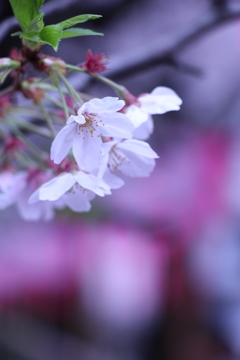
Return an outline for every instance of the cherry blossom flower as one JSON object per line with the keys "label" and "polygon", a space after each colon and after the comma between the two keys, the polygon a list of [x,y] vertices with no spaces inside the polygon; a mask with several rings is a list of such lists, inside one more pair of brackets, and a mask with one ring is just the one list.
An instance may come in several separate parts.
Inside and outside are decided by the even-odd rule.
{"label": "cherry blossom flower", "polygon": [[0,210],[6,209],[8,207],[14,204],[17,208],[21,217],[26,220],[32,221],[41,220],[39,219],[47,220],[51,220],[54,216],[54,208],[52,204],[47,202],[43,203],[29,204],[28,200],[30,196],[37,188],[41,184],[48,178],[49,174],[41,172],[39,169],[33,169],[35,170],[23,171],[15,173],[9,170],[4,171],[0,175]]}
{"label": "cherry blossom flower", "polygon": [[115,97],[106,97],[102,99],[93,99],[85,103],[79,108],[77,116],[70,116],[65,127],[58,133],[52,144],[51,151],[51,158],[56,164],[60,163],[72,148],[75,159],[80,169],[89,172],[98,172],[99,161],[102,141],[102,136],[125,138],[132,138],[132,134],[134,127],[132,123],[126,115],[118,112],[124,107],[125,102]]}
{"label": "cherry blossom flower", "polygon": [[91,206],[90,202],[96,195],[103,196],[111,194],[111,188],[118,188],[124,184],[122,180],[109,173],[106,179],[109,183],[108,183],[102,179],[98,178],[91,174],[88,174],[82,171],[75,171],[71,173],[63,173],[45,183],[33,193],[29,200],[30,205],[40,201],[46,202],[46,201],[55,203],[58,206],[67,206],[74,211],[79,212],[86,212],[90,210]]}
{"label": "cherry blossom flower", "polygon": [[150,94],[146,94],[140,95],[137,99],[130,94],[126,94],[126,102],[131,104],[125,108],[125,114],[130,118],[136,129],[133,135],[136,138],[144,140],[150,136],[153,131],[154,126],[153,121],[151,115],[156,114],[161,114],[165,113],[169,111],[174,111],[179,110],[182,103],[182,101],[178,95],[174,91],[169,88],[165,87],[156,87]]}
{"label": "cherry blossom flower", "polygon": [[114,172],[118,171],[132,177],[147,177],[152,171],[155,165],[155,158],[158,158],[158,156],[151,148],[147,143],[139,140],[133,139],[125,140],[120,142],[116,141],[111,141],[107,142],[102,145],[102,172],[109,166],[110,170]]}
{"label": "cherry blossom flower", "polygon": [[19,172],[15,173],[10,170],[6,170],[0,173],[0,210],[4,209],[10,206],[15,203],[20,193],[24,188],[26,185],[26,173],[24,172]]}

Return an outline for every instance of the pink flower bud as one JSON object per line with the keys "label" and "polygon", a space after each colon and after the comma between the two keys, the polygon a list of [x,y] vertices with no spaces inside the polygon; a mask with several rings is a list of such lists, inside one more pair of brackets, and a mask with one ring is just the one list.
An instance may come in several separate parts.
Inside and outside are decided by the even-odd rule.
{"label": "pink flower bud", "polygon": [[83,69],[94,74],[105,71],[107,68],[107,59],[106,55],[102,53],[100,54],[95,53],[93,54],[91,50],[88,50],[86,55],[86,59],[84,63],[80,64],[79,67],[83,68]]}
{"label": "pink flower bud", "polygon": [[66,74],[66,63],[62,60],[59,58],[52,57],[48,56],[46,56],[42,58],[41,59],[36,67],[40,70],[44,71],[48,74],[50,74],[52,71],[57,70],[61,72],[61,74],[65,76]]}
{"label": "pink flower bud", "polygon": [[35,78],[33,76],[25,81],[24,80],[21,84],[21,90],[25,97],[33,100],[36,105],[45,95],[44,91],[37,86],[37,82]]}
{"label": "pink flower bud", "polygon": [[4,151],[4,152],[13,157],[15,157],[17,153],[21,152],[25,147],[25,145],[18,139],[11,136],[7,136],[9,137],[5,138]]}

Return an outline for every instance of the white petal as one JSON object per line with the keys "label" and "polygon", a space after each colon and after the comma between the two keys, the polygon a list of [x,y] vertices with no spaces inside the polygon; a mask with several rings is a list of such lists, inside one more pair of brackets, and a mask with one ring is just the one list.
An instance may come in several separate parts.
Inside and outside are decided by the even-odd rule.
{"label": "white petal", "polygon": [[[115,149],[115,152],[117,152],[119,163],[117,169],[127,175],[133,177],[144,177],[149,176],[155,165],[154,158],[158,157],[156,153],[152,150],[148,144],[138,140],[127,140],[118,144]],[[114,155],[115,154],[111,153],[110,162],[114,169]]]}
{"label": "white petal", "polygon": [[22,193],[17,202],[17,206],[20,214],[23,219],[30,221],[36,221],[41,219],[45,220],[49,220],[53,218],[54,216],[54,212],[53,207],[50,202],[46,201],[39,201],[31,205],[28,201],[29,195],[29,191],[27,190]]}
{"label": "white petal", "polygon": [[51,149],[51,159],[57,164],[59,164],[64,158],[68,153],[70,149],[72,146],[74,135],[76,134],[77,130],[77,125],[75,122],[64,126],[64,127],[57,135],[52,144]]}
{"label": "white petal", "polygon": [[146,122],[148,118],[148,114],[142,111],[139,106],[134,105],[130,105],[127,109],[125,115],[130,118],[130,119],[135,127],[136,128],[138,128],[142,123]]}
{"label": "white petal", "polygon": [[140,140],[147,140],[152,133],[153,133],[154,127],[154,123],[151,115],[148,115],[148,119],[137,128],[135,130],[133,133],[133,137]]}
{"label": "white petal", "polygon": [[21,172],[13,173],[9,171],[5,171],[0,174],[0,191],[4,192],[15,191],[13,192],[18,192],[22,190],[25,186],[26,184],[26,180],[27,176],[25,172]]}
{"label": "white petal", "polygon": [[132,177],[145,177],[149,176],[153,169],[155,165],[155,161],[154,159],[141,156],[141,157],[134,154],[126,151],[125,154],[128,158],[128,161],[123,161],[123,163],[119,167],[119,171],[123,172],[126,175]]}
{"label": "white petal", "polygon": [[129,140],[126,140],[118,144],[117,147],[119,149],[124,153],[127,151],[132,153],[137,156],[141,156],[149,158],[156,158],[160,157],[156,154],[156,152],[152,150],[148,143],[139,140],[133,139]]}
{"label": "white petal", "polygon": [[17,203],[19,212],[21,216],[24,220],[33,221],[37,221],[41,219],[46,220],[51,220],[54,216],[54,210],[52,206],[50,205],[48,201],[40,202],[33,204],[28,204],[27,201],[23,202],[18,201],[20,202]]}
{"label": "white petal", "polygon": [[110,152],[113,146],[117,144],[119,142],[117,141],[108,141],[110,142],[102,143],[101,148],[101,152],[99,164],[99,169],[97,175],[98,178],[102,178],[107,169],[108,165]]}
{"label": "white petal", "polygon": [[151,92],[151,95],[164,96],[170,96],[175,97],[177,103],[180,105],[182,104],[182,99],[178,96],[176,92],[170,88],[161,86],[157,87]]}
{"label": "white petal", "polygon": [[35,192],[34,191],[30,197],[29,196],[28,202],[29,204],[33,204],[39,201],[40,200],[39,197],[39,187]]}
{"label": "white petal", "polygon": [[77,115],[78,116],[71,115],[67,121],[67,124],[71,124],[71,123],[75,122],[79,124],[84,124],[86,122],[85,117],[81,114]]}
{"label": "white petal", "polygon": [[109,185],[111,189],[117,189],[121,187],[125,184],[123,180],[117,176],[112,173],[109,169],[107,169],[103,177],[103,180]]}
{"label": "white petal", "polygon": [[73,185],[75,184],[75,180],[73,175],[70,173],[65,173],[65,174],[57,176],[41,186],[39,189],[39,200],[46,200],[53,201],[58,199],[69,190],[70,190]]}
{"label": "white petal", "polygon": [[0,193],[0,210],[6,209],[7,207],[12,205],[16,200],[17,198],[12,196],[12,194],[4,193]]}
{"label": "white petal", "polygon": [[97,172],[99,167],[99,163],[101,150],[101,146],[102,142],[101,137],[96,136],[92,137],[90,133],[84,132],[84,139],[82,134],[75,134],[73,142],[73,154],[76,161],[80,169],[89,172]]}
{"label": "white petal", "polygon": [[103,180],[98,178],[91,174],[87,174],[81,171],[77,172],[79,173],[74,174],[74,177],[79,184],[80,185],[84,188],[92,191],[96,194],[100,196],[104,196],[111,193],[109,185],[106,184]]}
{"label": "white petal", "polygon": [[[66,205],[72,210],[76,212],[88,212],[91,208],[90,197],[88,193],[90,193],[90,191],[87,191],[86,193],[78,191],[74,192],[76,193],[72,193],[64,195],[63,199]],[[89,194],[92,195],[91,198],[91,199],[96,195],[93,193]]]}
{"label": "white petal", "polygon": [[0,174],[0,210],[4,209],[16,202],[20,194],[26,186],[26,177],[27,177],[25,172],[21,172],[14,174],[9,171],[6,171]]}
{"label": "white petal", "polygon": [[[133,124],[127,116],[121,113],[110,114],[108,113],[103,113],[97,117],[99,127],[102,134],[102,135],[112,137],[128,138],[132,138],[133,135],[132,135],[135,128]],[[99,121],[102,120],[102,122]]]}
{"label": "white petal", "polygon": [[91,100],[83,104],[80,109],[78,113],[82,113],[81,114],[85,112],[97,114],[104,112],[116,112],[120,110],[124,107],[125,103],[123,100],[120,100],[116,97],[106,97],[102,99],[98,99],[96,98]]}
{"label": "white petal", "polygon": [[141,109],[145,112],[151,114],[162,114],[169,111],[178,110],[180,109],[180,105],[182,104],[182,100],[180,98],[174,91],[169,88],[165,87],[158,87],[153,90],[151,94],[147,94],[139,97],[138,99],[141,104]]}

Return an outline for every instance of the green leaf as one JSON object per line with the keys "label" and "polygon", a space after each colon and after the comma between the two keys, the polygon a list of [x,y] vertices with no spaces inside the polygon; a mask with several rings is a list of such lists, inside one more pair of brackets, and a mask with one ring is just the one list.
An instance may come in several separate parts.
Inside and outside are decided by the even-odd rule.
{"label": "green leaf", "polygon": [[56,51],[57,51],[59,43],[62,37],[62,30],[61,26],[57,25],[51,25],[45,27],[40,31],[39,36],[41,40],[40,41],[47,44],[51,45],[54,49]]}
{"label": "green leaf", "polygon": [[27,34],[28,33],[34,32],[32,31],[38,32],[43,29],[44,25],[43,19],[44,15],[42,12],[41,14],[40,14],[33,19],[29,25],[27,30]]}
{"label": "green leaf", "polygon": [[99,15],[89,14],[82,14],[84,15],[79,15],[61,22],[56,25],[60,25],[62,28],[63,29],[71,27],[80,23],[87,22],[85,21],[96,19],[103,16]]}
{"label": "green leaf", "polygon": [[37,17],[40,13],[39,14],[39,10],[44,1],[45,0],[9,0],[14,14],[19,22],[21,27],[26,32],[33,19]]}
{"label": "green leaf", "polygon": [[34,42],[42,42],[41,38],[37,35],[39,34],[35,35],[31,34],[32,33],[28,34],[23,34],[22,32],[21,37],[22,38],[26,38],[24,39],[30,40]]}
{"label": "green leaf", "polygon": [[103,33],[99,33],[91,30],[89,29],[76,28],[72,28],[68,30],[63,30],[62,33],[62,39],[67,38],[75,37],[80,36],[97,35],[103,36]]}
{"label": "green leaf", "polygon": [[39,10],[41,6],[42,6],[45,1],[46,0],[37,0],[38,7],[38,11]]}

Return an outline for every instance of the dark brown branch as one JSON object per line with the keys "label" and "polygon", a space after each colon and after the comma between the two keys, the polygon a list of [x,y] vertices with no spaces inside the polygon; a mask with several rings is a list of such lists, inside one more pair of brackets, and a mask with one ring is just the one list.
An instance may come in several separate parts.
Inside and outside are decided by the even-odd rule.
{"label": "dark brown branch", "polygon": [[222,25],[240,18],[240,9],[233,11],[228,11],[220,15],[213,11],[206,17],[186,31],[182,32],[178,32],[177,36],[171,39],[168,38],[164,43],[164,39],[161,40],[161,44],[156,44],[157,51],[146,51],[140,54],[142,56],[134,56],[134,62],[121,61],[124,65],[120,68],[113,69],[106,75],[116,80],[116,79],[133,75],[154,66],[162,64],[176,65],[176,55],[185,48],[211,31]]}

